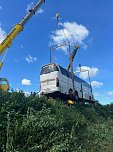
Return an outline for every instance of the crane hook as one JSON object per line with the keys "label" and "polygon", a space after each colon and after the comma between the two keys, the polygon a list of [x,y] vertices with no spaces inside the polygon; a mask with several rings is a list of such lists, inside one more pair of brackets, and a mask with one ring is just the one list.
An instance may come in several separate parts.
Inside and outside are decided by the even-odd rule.
{"label": "crane hook", "polygon": [[57,22],[59,22],[60,17],[60,13],[58,12],[57,11],[56,16]]}

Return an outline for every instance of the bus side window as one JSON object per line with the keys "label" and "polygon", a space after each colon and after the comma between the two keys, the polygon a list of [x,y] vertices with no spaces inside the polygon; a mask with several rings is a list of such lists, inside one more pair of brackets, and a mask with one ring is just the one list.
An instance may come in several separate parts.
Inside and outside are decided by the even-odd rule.
{"label": "bus side window", "polygon": [[58,67],[55,65],[54,67],[54,71],[59,71]]}
{"label": "bus side window", "polygon": [[65,68],[60,67],[61,73],[67,77],[68,77],[68,73],[67,70],[63,69]]}
{"label": "bus side window", "polygon": [[72,77],[70,72],[68,72],[68,76],[71,80]]}

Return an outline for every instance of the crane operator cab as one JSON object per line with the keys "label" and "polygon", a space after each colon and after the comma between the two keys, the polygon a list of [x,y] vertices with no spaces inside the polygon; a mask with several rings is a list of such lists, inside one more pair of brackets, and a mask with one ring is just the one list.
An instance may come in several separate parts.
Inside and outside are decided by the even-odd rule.
{"label": "crane operator cab", "polygon": [[7,91],[9,90],[9,83],[7,79],[5,78],[0,78],[0,90]]}

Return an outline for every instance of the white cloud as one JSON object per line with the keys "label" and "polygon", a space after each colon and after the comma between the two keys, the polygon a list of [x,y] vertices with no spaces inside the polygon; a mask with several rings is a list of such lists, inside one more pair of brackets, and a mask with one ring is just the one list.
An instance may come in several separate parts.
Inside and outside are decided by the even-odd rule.
{"label": "white cloud", "polygon": [[31,92],[27,91],[24,91],[25,96],[27,97],[31,95]]}
{"label": "white cloud", "polygon": [[1,5],[0,8],[1,11],[3,9]]}
{"label": "white cloud", "polygon": [[[26,12],[30,12],[28,11],[33,8],[34,4],[32,1],[31,3],[27,5]],[[36,13],[37,14],[41,14],[45,11],[44,10],[40,8]]]}
{"label": "white cloud", "polygon": [[27,55],[29,56],[25,57],[25,59],[28,63],[32,63],[37,61],[37,58],[35,57],[30,56],[32,55]]}
{"label": "white cloud", "polygon": [[104,85],[102,84],[104,83],[96,81],[92,81],[91,84],[93,88],[99,88]]}
{"label": "white cloud", "polygon": [[34,3],[32,2],[29,4],[27,4],[26,12],[30,12],[28,11],[33,7]]}
{"label": "white cloud", "polygon": [[[27,91],[22,91],[24,93],[26,97],[27,97],[31,95],[31,92]],[[17,88],[14,90],[18,93],[21,92],[21,91],[21,90]]]}
{"label": "white cloud", "polygon": [[45,11],[44,10],[40,8],[37,12],[36,14],[41,14]]}
{"label": "white cloud", "polygon": [[108,94],[108,95],[113,96],[113,91],[109,91]]}
{"label": "white cloud", "polygon": [[28,86],[32,85],[31,80],[25,79],[24,79],[21,81],[22,85]]}
{"label": "white cloud", "polygon": [[[88,46],[83,42],[87,37],[88,37],[89,33],[88,29],[84,26],[81,24],[79,24],[75,22],[63,22],[65,23],[60,23],[60,26],[63,28],[52,32],[52,33],[51,37],[50,35],[51,41],[50,45],[57,45],[65,43],[67,41],[66,38],[67,37],[69,41],[71,44],[74,43],[78,43],[85,48]],[[62,47],[62,48],[66,53],[66,47]],[[66,34],[66,37],[65,36]]]}
{"label": "white cloud", "polygon": [[15,91],[18,92],[21,90],[17,88],[16,87]]}
{"label": "white cloud", "polygon": [[[93,67],[81,66],[81,71],[79,75],[79,77],[84,78],[82,79],[87,79],[88,77],[88,70],[89,72],[90,77],[95,77],[99,71],[99,69],[95,67]],[[76,72],[79,72],[80,70],[79,66],[78,68],[77,66]]]}
{"label": "white cloud", "polygon": [[0,24],[0,44],[6,37],[6,33],[2,28],[1,22]]}

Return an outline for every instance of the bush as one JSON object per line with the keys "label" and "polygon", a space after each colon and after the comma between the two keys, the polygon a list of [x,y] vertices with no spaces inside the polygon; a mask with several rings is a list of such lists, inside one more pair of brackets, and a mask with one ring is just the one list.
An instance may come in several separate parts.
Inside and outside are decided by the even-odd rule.
{"label": "bush", "polygon": [[76,105],[70,108],[62,102],[58,100],[45,100],[44,98],[40,98],[35,96],[25,97],[24,93],[8,93],[0,92],[0,152],[42,152],[101,152],[112,152],[113,146],[113,117],[112,113],[113,109],[113,105],[103,106],[99,104],[93,105]]}

